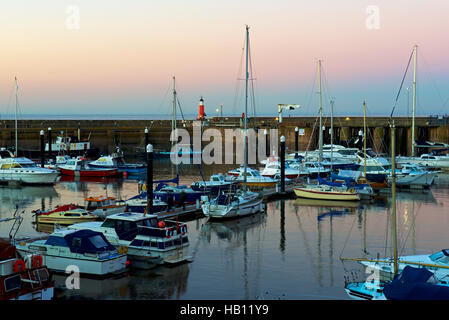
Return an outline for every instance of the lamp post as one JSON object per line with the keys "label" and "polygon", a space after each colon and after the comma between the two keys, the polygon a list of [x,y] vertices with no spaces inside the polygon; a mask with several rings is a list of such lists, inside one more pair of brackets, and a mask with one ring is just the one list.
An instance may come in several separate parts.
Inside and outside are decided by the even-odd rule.
{"label": "lamp post", "polygon": [[296,104],[278,104],[278,122],[281,123],[282,123],[282,114],[283,110],[292,110],[300,108],[300,105]]}

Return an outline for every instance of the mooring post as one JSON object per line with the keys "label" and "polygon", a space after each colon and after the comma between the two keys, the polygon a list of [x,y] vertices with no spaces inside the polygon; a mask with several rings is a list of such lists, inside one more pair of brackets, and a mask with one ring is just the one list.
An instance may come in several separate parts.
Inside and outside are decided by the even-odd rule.
{"label": "mooring post", "polygon": [[265,141],[266,156],[268,157],[270,156],[269,143],[268,137],[268,133],[267,129],[264,129]]}
{"label": "mooring post", "polygon": [[52,139],[51,135],[52,129],[50,126],[48,129],[48,156],[49,162],[52,158],[51,156],[52,150]]}
{"label": "mooring post", "polygon": [[144,142],[145,149],[148,146],[149,142],[149,131],[147,127],[146,127],[144,131],[145,135]]}
{"label": "mooring post", "polygon": [[41,163],[41,167],[44,168],[45,164],[45,149],[44,134],[44,130],[41,130],[40,133],[40,141],[41,145],[40,147]]}
{"label": "mooring post", "polygon": [[147,198],[149,202],[149,212],[152,213],[153,211],[153,147],[150,143],[146,145],[147,157]]}
{"label": "mooring post", "polygon": [[281,136],[280,141],[280,162],[281,180],[281,194],[285,193],[285,136]]}
{"label": "mooring post", "polygon": [[298,156],[299,148],[299,129],[297,126],[295,129],[295,158],[299,157]]}

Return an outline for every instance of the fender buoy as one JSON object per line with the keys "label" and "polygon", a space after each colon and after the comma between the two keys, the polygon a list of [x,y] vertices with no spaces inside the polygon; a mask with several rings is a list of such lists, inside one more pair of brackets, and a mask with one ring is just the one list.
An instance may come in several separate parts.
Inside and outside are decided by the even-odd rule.
{"label": "fender buoy", "polygon": [[13,269],[15,273],[18,273],[19,271],[19,266],[21,266],[20,269],[21,272],[26,270],[26,265],[24,261],[22,260],[17,260],[14,264]]}
{"label": "fender buoy", "polygon": [[354,193],[354,188],[350,188],[348,191],[351,193]]}
{"label": "fender buoy", "polygon": [[147,189],[147,188],[146,184],[143,184],[142,187],[142,191],[146,191]]}
{"label": "fender buoy", "polygon": [[128,248],[123,246],[120,246],[118,250],[118,253],[121,255],[126,254],[128,252]]}
{"label": "fender buoy", "polygon": [[171,231],[168,227],[168,229],[166,229],[166,236],[169,240],[171,236]]}
{"label": "fender buoy", "polygon": [[42,256],[38,255],[36,255],[32,257],[32,268],[34,268],[41,267],[43,263],[43,259]]}

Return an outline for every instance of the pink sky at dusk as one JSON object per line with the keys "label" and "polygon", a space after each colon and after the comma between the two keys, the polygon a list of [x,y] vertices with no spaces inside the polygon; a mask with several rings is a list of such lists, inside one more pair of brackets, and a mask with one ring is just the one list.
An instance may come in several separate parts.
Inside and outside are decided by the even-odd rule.
{"label": "pink sky at dusk", "polygon": [[[236,84],[243,75],[238,75],[246,24],[250,25],[251,50],[256,80],[256,107],[259,114],[275,114],[277,103],[299,103],[304,107],[294,113],[316,113],[316,93],[311,91],[316,77],[316,61],[321,58],[328,87],[326,95],[336,97],[336,114],[357,114],[364,99],[374,114],[390,114],[413,44],[418,44],[418,114],[443,113],[449,96],[449,44],[447,40],[449,2],[433,0],[365,1],[352,0],[330,1],[188,1],[41,1],[20,0],[1,4],[0,36],[4,42],[0,54],[0,97],[1,113],[12,112],[13,104],[11,97],[15,75],[19,80],[21,113],[85,113],[138,114],[167,113],[171,98],[166,95],[173,75],[177,77],[179,95],[185,114],[196,113],[199,97],[204,96],[207,112],[212,113],[223,102],[225,113],[242,113],[243,100],[239,99],[239,106],[234,105]],[[379,6],[379,30],[369,30],[365,25],[368,14],[365,9],[370,5]],[[79,7],[79,29],[71,30],[66,27],[67,9],[71,5]],[[397,113],[404,113],[405,89]],[[412,67],[404,85],[411,86]]]}

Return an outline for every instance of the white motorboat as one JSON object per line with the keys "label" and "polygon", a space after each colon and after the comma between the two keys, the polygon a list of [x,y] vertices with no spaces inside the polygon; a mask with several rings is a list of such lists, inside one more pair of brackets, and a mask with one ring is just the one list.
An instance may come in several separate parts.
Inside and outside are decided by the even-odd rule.
{"label": "white motorboat", "polygon": [[107,155],[103,156],[94,161],[89,162],[88,165],[93,168],[106,169],[116,169],[120,172],[125,172],[133,174],[145,173],[147,169],[146,164],[132,163],[126,163],[124,159],[123,152],[122,153],[118,147],[115,152],[111,155]]}
{"label": "white motorboat", "polygon": [[[227,179],[234,183],[238,182],[241,186],[243,184],[244,176],[246,174],[246,183],[248,187],[256,187],[260,188],[269,187],[273,187],[277,184],[277,180],[273,178],[265,176],[262,176],[258,170],[250,168],[248,168],[245,174],[244,169],[240,170],[238,176],[231,176]],[[278,179],[280,177],[274,176]],[[223,190],[226,191],[228,190]]]}
{"label": "white motorboat", "polygon": [[202,205],[202,210],[205,216],[214,219],[225,219],[241,217],[250,215],[264,210],[264,205],[262,196],[258,193],[250,191],[245,191],[239,190],[235,192],[222,193],[215,198],[208,201]]}
{"label": "white motorboat", "polygon": [[78,267],[80,273],[91,275],[104,276],[119,273],[125,271],[127,258],[126,254],[119,253],[113,245],[109,243],[102,233],[96,232],[89,230],[76,230],[63,228],[65,229],[57,229],[45,240],[38,240],[28,243],[23,241],[16,246],[18,252],[23,256],[39,254],[42,258],[42,263],[52,270],[65,273],[68,267],[73,265]]}
{"label": "white motorboat", "polygon": [[191,188],[192,190],[197,191],[206,191],[216,193],[220,191],[221,190],[229,189],[231,186],[235,184],[235,182],[227,180],[226,179],[223,174],[219,173],[221,174],[215,174],[210,177],[209,181],[197,181],[193,183],[192,182]]}
{"label": "white motorboat", "polygon": [[58,172],[55,170],[45,168],[41,168],[36,165],[36,163],[27,158],[19,157],[14,157],[11,152],[3,148],[0,151],[0,182],[15,182],[23,184],[47,184],[49,185],[54,184],[58,176]]}
{"label": "white motorboat", "polygon": [[[277,157],[270,157],[266,162],[265,166],[261,173],[262,176],[267,177],[273,178],[277,176],[278,178],[281,174],[281,163],[279,162]],[[284,173],[286,178],[289,179],[295,179],[300,176],[307,176],[309,172],[308,170],[305,170],[293,168],[286,162],[285,161],[285,166]]]}
{"label": "white motorboat", "polygon": [[449,169],[449,156],[438,156],[430,154],[423,154],[419,157],[397,157],[397,161],[399,165],[406,164],[416,164],[427,168],[436,169]]}
{"label": "white motorboat", "polygon": [[170,220],[158,221],[157,215],[152,215],[133,212],[126,212],[108,216],[104,222],[88,222],[71,225],[69,228],[79,230],[90,230],[102,233],[106,238],[112,244],[117,248],[124,247],[128,249],[127,253],[130,263],[130,267],[145,269],[151,268],[160,264],[171,264],[189,261],[192,258],[188,254],[189,243],[186,224]]}

